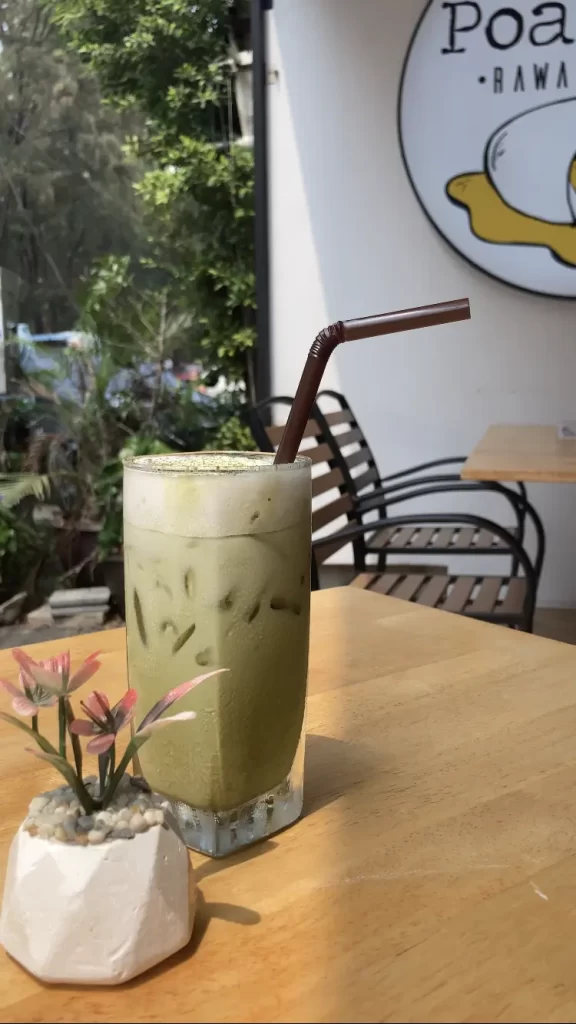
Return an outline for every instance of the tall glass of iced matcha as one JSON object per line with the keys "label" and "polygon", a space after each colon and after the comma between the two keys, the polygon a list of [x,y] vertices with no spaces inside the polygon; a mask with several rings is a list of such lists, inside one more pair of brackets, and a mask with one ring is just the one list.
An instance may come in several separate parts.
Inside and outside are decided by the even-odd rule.
{"label": "tall glass of iced matcha", "polygon": [[270,454],[202,453],[138,457],[124,463],[124,538],[129,677],[145,712],[169,689],[202,673],[221,668],[230,670],[203,683],[180,702],[179,708],[196,711],[197,719],[158,733],[141,750],[142,767],[152,787],[171,798],[188,846],[214,856],[224,855],[284,828],[299,817],[302,807],[304,727],[309,633],[311,515],[311,465],[306,459],[275,467]]}

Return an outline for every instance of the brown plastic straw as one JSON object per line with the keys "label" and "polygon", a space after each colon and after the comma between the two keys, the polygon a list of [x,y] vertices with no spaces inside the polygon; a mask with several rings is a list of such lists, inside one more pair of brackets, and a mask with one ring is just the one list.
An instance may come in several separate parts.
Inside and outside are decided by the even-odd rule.
{"label": "brown plastic straw", "polygon": [[341,343],[470,319],[470,307],[468,298],[449,302],[382,314],[377,316],[335,323],[324,329],[317,337],[310,351],[275,459],[275,464],[285,464],[294,462],[304,435],[305,429],[328,361],[335,348]]}

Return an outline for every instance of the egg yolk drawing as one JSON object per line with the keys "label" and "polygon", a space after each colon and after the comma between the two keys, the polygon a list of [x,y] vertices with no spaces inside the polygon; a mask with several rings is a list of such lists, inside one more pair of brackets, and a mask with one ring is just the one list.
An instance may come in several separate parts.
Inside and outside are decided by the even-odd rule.
{"label": "egg yolk drawing", "polygon": [[485,151],[483,171],[460,174],[447,182],[446,191],[450,200],[468,211],[471,230],[480,240],[496,244],[526,245],[548,248],[554,257],[570,267],[576,268],[576,97],[543,106],[523,113],[500,127],[489,139]]}

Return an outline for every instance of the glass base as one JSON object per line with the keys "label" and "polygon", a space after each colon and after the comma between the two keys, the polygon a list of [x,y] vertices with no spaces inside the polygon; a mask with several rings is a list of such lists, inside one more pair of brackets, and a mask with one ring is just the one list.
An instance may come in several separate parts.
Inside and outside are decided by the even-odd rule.
{"label": "glass base", "polygon": [[278,787],[237,808],[221,812],[196,809],[181,802],[172,802],[172,806],[185,842],[190,849],[215,858],[227,856],[271,836],[293,824],[301,817],[303,805],[303,766],[304,740],[302,740],[290,775]]}

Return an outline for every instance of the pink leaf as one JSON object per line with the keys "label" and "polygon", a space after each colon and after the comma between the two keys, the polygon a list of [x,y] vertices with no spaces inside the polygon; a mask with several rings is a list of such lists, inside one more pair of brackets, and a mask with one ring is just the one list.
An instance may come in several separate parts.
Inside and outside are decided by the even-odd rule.
{"label": "pink leaf", "polygon": [[38,663],[22,650],[15,647],[11,652],[14,659],[24,671],[29,671],[31,666],[38,666]]}
{"label": "pink leaf", "polygon": [[97,726],[92,722],[80,719],[76,719],[70,723],[69,728],[71,732],[77,735],[88,736],[93,736],[97,730]]}
{"label": "pink leaf", "polygon": [[135,689],[129,689],[117,704],[113,707],[113,715],[120,713],[124,715],[133,709],[138,699],[138,695]]}
{"label": "pink leaf", "polygon": [[38,709],[36,705],[25,697],[19,694],[12,702],[13,709],[19,714],[28,717],[38,715]]}
{"label": "pink leaf", "polygon": [[72,692],[76,690],[96,674],[100,667],[100,661],[94,660],[95,656],[91,656],[93,660],[85,661],[83,665],[80,668],[71,678],[68,685],[68,692]]}
{"label": "pink leaf", "polygon": [[130,723],[134,716],[134,707],[138,700],[138,696],[135,690],[130,689],[123,697],[112,709],[112,715],[114,720],[116,733]]}
{"label": "pink leaf", "polygon": [[58,655],[54,660],[54,671],[58,672],[63,678],[67,678],[69,676],[70,668],[70,651]]}
{"label": "pink leaf", "polygon": [[20,697],[23,695],[22,690],[17,687],[12,683],[6,680],[0,680],[0,687],[8,692],[11,696],[16,697]]}
{"label": "pink leaf", "polygon": [[141,726],[137,735],[144,736],[150,735],[154,731],[176,722],[191,721],[197,717],[195,712],[190,711],[188,712],[184,712],[165,718],[161,718],[144,726]]}
{"label": "pink leaf", "polygon": [[110,711],[110,707],[107,695],[100,691],[93,691],[86,699],[83,704],[86,710],[96,718],[104,722],[106,721],[106,711]]}
{"label": "pink leaf", "polygon": [[29,657],[25,652],[15,648],[12,652],[14,658],[27,676],[28,676],[37,684],[50,692],[58,694],[61,692],[62,682],[60,675],[49,671]]}
{"label": "pink leaf", "polygon": [[206,680],[221,673],[230,671],[227,669],[219,669],[195,678],[194,680],[181,684],[170,691],[155,705],[145,717],[137,731],[140,732],[151,723],[156,721],[162,713],[170,707],[177,700],[181,698]]}
{"label": "pink leaf", "polygon": [[94,754],[99,755],[107,752],[115,743],[115,735],[111,733],[109,734],[102,734],[91,740],[87,745],[86,749],[89,754]]}

